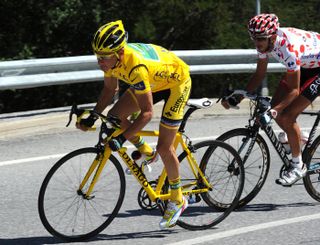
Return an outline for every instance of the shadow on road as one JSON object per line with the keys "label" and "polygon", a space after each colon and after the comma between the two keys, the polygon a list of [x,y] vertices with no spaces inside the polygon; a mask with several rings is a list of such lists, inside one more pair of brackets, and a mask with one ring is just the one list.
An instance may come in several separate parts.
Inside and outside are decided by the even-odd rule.
{"label": "shadow on road", "polygon": [[[158,238],[159,239],[166,237],[166,235],[175,233],[178,231],[172,230],[165,230],[163,231],[159,230],[155,230],[157,231],[152,231],[132,233],[123,233],[115,235],[100,234],[94,238],[89,240],[82,242],[87,244],[87,243],[99,241],[106,241],[134,239],[144,239],[142,238],[150,239],[150,238],[154,239]],[[1,239],[0,237],[0,244],[9,245],[32,245],[55,244],[63,244],[67,243],[56,238],[48,236],[49,237],[31,237],[23,238]]]}
{"label": "shadow on road", "polygon": [[305,202],[300,202],[298,203],[280,204],[263,203],[257,204],[249,204],[244,207],[240,209],[235,210],[235,212],[255,211],[272,211],[277,210],[281,208],[303,207],[314,206],[319,206],[320,204],[320,203],[314,202],[315,203]]}

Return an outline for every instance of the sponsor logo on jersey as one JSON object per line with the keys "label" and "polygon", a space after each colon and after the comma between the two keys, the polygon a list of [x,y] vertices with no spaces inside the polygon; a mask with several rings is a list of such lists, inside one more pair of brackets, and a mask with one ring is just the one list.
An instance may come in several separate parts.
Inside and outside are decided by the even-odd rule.
{"label": "sponsor logo on jersey", "polygon": [[290,68],[295,65],[295,62],[292,61],[287,63],[288,67],[290,67]]}
{"label": "sponsor logo on jersey", "polygon": [[157,71],[154,75],[154,79],[155,81],[164,80],[172,80],[176,81],[181,82],[180,75],[179,73],[174,72],[170,73],[166,71]]}

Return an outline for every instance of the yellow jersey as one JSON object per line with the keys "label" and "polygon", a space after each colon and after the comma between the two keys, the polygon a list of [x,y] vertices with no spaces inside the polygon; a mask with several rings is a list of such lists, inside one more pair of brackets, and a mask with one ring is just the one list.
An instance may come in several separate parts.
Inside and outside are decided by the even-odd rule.
{"label": "yellow jersey", "polygon": [[114,77],[119,79],[130,85],[131,87],[135,89],[135,93],[142,94],[150,91],[152,92],[156,92],[172,88],[181,84],[190,78],[189,70],[189,66],[172,52],[171,52],[164,48],[153,44],[133,43],[128,43],[124,48],[124,55],[122,60],[115,68],[111,69],[104,73],[104,77]]}

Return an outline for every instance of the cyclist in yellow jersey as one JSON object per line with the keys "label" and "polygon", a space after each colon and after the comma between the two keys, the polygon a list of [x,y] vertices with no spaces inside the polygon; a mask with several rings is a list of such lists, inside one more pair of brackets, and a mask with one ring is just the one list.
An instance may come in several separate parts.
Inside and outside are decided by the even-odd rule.
{"label": "cyclist in yellow jersey", "polygon": [[[121,127],[125,129],[123,133],[109,141],[109,146],[115,151],[122,147],[123,143],[128,140],[136,146],[140,152],[153,157],[154,153],[152,149],[142,138],[135,136],[136,133],[146,126],[153,116],[153,104],[163,100],[165,101],[159,128],[159,137],[156,150],[165,165],[171,190],[171,197],[164,215],[160,223],[160,229],[173,227],[183,211],[187,208],[188,202],[186,198],[182,195],[179,168],[179,162],[173,144],[176,133],[183,117],[184,109],[186,103],[189,97],[191,88],[191,80],[189,72],[189,67],[179,58],[173,53],[164,48],[153,44],[134,43],[127,43],[126,33],[121,20],[119,20],[102,25],[95,34],[92,43],[93,51],[97,57],[99,66],[104,73],[104,86],[95,108],[96,112],[102,112],[111,102],[118,88],[118,79],[123,81],[130,86],[119,99],[107,114],[121,118]],[[92,114],[87,119],[83,119],[77,126],[80,130],[85,130],[93,125],[96,119]],[[127,119],[132,113],[140,111],[139,115],[132,123]]]}

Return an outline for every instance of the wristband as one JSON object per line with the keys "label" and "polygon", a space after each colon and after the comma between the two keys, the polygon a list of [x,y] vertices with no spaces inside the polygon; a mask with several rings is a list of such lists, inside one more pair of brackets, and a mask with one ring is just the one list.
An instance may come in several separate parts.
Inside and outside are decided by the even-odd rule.
{"label": "wristband", "polygon": [[273,116],[271,117],[275,119],[277,116],[278,112],[276,110],[272,109],[269,110],[271,116]]}

